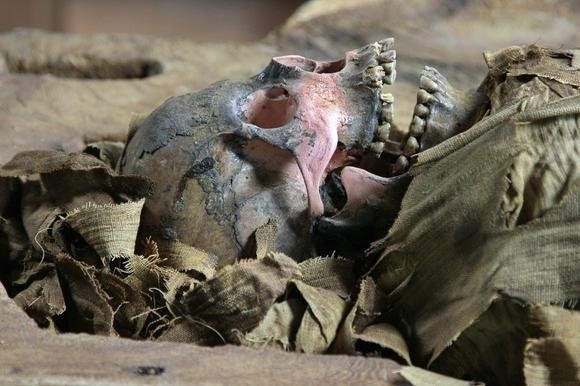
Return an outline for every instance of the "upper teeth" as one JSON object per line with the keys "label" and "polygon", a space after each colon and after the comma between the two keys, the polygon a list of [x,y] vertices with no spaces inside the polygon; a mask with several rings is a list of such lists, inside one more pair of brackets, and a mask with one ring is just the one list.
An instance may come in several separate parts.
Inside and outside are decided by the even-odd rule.
{"label": "upper teeth", "polygon": [[383,52],[378,55],[377,58],[379,62],[384,63],[394,62],[396,59],[396,51],[392,50],[384,52]]}
{"label": "upper teeth", "polygon": [[383,83],[383,79],[385,76],[385,72],[382,66],[378,65],[376,66],[370,67],[365,70],[364,76],[366,80],[367,85],[371,87],[377,88],[382,87]]}
{"label": "upper teeth", "polygon": [[382,66],[375,66],[367,69],[365,72],[366,75],[373,80],[378,80],[385,76],[385,72]]}
{"label": "upper teeth", "polygon": [[391,104],[384,104],[381,110],[381,116],[382,122],[392,122],[393,120],[393,109]]}
{"label": "upper teeth", "polygon": [[383,102],[388,103],[390,104],[394,102],[394,97],[392,93],[381,93],[380,96],[380,98]]}
{"label": "upper teeth", "polygon": [[390,123],[386,122],[385,123],[379,126],[377,134],[379,139],[383,141],[387,141],[389,137],[391,127]]}

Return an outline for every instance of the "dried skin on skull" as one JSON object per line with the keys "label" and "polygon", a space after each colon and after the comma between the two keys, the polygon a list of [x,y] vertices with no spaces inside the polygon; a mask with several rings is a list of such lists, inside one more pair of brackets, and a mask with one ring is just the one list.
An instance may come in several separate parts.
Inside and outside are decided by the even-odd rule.
{"label": "dried skin on skull", "polygon": [[265,70],[246,82],[223,82],[215,84],[200,92],[172,98],[146,118],[128,142],[121,165],[121,173],[146,175],[155,181],[155,193],[146,202],[142,218],[142,235],[151,235],[161,244],[175,240],[207,250],[224,258],[223,265],[249,253],[246,246],[254,231],[274,219],[279,227],[274,247],[299,260],[315,254],[311,231],[314,220],[325,212],[319,190],[329,172],[356,161],[376,137],[379,123],[389,124],[387,116],[381,117],[380,85],[393,80],[393,71],[386,73],[383,66],[394,62],[393,42],[389,39],[347,53],[344,59],[331,62],[316,61],[299,56],[286,56],[274,58]]}

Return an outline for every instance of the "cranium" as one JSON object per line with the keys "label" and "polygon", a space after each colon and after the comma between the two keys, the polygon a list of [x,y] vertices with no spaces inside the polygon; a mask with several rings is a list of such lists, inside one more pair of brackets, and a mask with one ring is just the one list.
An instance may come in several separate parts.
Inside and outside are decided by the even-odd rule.
{"label": "cranium", "polygon": [[324,213],[325,206],[319,190],[329,173],[350,164],[359,162],[364,152],[371,149],[380,154],[384,148],[392,116],[392,96],[381,92],[382,83],[390,84],[395,77],[393,39],[386,39],[347,53],[342,60],[326,62],[312,60],[301,56],[285,56],[274,58],[264,70],[250,80],[237,82],[225,81],[217,83],[202,91],[169,99],[142,122],[130,138],[120,165],[121,172],[148,176],[155,181],[155,193],[146,202],[142,218],[142,234],[151,236],[160,244],[176,240],[207,250],[223,258],[224,264],[247,253],[245,249],[252,234],[257,228],[270,222],[279,225],[273,247],[299,260],[314,255],[312,232],[314,220]]}

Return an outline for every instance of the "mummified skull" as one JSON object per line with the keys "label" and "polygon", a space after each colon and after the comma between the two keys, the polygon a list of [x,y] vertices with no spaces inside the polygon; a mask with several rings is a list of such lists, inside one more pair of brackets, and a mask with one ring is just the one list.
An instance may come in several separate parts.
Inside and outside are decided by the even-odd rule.
{"label": "mummified skull", "polygon": [[386,39],[347,53],[344,59],[330,62],[316,61],[299,56],[275,57],[261,73],[247,81],[240,82],[222,81],[199,92],[169,99],[141,123],[130,139],[120,165],[121,172],[146,175],[155,182],[155,193],[146,202],[142,218],[142,234],[151,236],[162,244],[166,241],[177,240],[217,254],[227,263],[243,255],[253,233],[260,227],[270,222],[279,225],[272,248],[285,252],[298,260],[314,254],[311,234],[313,219],[323,214],[325,207],[319,189],[330,172],[349,164],[358,162],[365,151],[371,149],[380,154],[387,136],[392,114],[392,96],[380,93],[383,82],[390,84],[395,76],[393,39]]}

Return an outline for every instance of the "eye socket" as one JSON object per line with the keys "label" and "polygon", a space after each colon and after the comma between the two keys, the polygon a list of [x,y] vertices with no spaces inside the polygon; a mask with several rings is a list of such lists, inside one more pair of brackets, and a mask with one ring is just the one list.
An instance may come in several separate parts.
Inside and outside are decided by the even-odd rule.
{"label": "eye socket", "polygon": [[245,114],[248,122],[262,128],[274,128],[283,126],[292,120],[297,109],[297,102],[295,98],[289,95],[288,91],[282,87],[273,87],[271,88],[261,89],[250,95],[249,100],[245,107]]}

